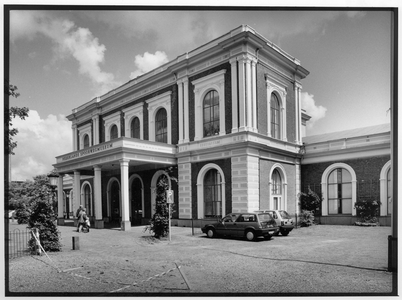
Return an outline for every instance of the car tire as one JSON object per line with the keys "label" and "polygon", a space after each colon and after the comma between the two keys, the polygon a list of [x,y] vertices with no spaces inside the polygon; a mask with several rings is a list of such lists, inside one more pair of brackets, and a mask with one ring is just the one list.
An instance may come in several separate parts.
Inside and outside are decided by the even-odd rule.
{"label": "car tire", "polygon": [[207,237],[212,238],[214,238],[216,236],[215,231],[213,228],[208,228],[207,231]]}
{"label": "car tire", "polygon": [[290,232],[287,230],[282,230],[280,231],[282,235],[283,236],[287,236]]}
{"label": "car tire", "polygon": [[264,235],[265,240],[271,240],[272,236],[273,235],[269,234],[265,236]]}
{"label": "car tire", "polygon": [[254,241],[256,238],[255,234],[253,230],[248,230],[247,232],[246,230],[245,236],[248,241]]}

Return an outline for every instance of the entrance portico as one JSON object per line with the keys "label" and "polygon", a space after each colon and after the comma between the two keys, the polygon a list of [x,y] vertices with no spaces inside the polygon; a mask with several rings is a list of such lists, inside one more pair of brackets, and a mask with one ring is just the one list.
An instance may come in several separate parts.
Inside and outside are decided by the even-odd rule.
{"label": "entrance portico", "polygon": [[[130,182],[130,174],[140,171],[148,170],[159,170],[177,164],[176,153],[176,146],[163,143],[141,140],[133,138],[121,137],[116,139],[57,157],[57,162],[54,166],[60,175],[59,183],[58,204],[59,224],[63,224],[63,193],[59,191],[63,189],[63,175],[68,174],[73,175],[73,189],[72,210],[74,215],[80,205],[86,206],[84,196],[81,191],[81,179],[92,184],[92,205],[94,213],[90,217],[95,228],[104,228],[104,222],[114,221],[118,221],[122,230],[126,231],[130,230],[132,221],[130,218],[139,217],[131,215],[133,210],[131,201],[133,193],[130,193],[132,180]],[[111,197],[110,190],[106,191],[102,191],[102,186],[112,189],[102,182],[102,178],[113,177],[117,179],[119,186],[117,192],[118,206],[112,208],[112,199],[104,199]]]}

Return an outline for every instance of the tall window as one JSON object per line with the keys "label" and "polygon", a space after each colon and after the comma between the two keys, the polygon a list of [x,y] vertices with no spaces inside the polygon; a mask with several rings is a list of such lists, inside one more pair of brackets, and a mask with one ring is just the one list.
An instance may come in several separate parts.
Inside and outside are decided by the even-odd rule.
{"label": "tall window", "polygon": [[111,129],[110,136],[111,136],[111,140],[113,139],[117,139],[118,137],[118,129],[116,125],[113,125]]}
{"label": "tall window", "polygon": [[391,169],[389,169],[387,173],[387,214],[390,215],[392,211],[392,207],[391,198],[392,194],[391,185]]}
{"label": "tall window", "polygon": [[203,105],[203,123],[204,137],[213,136],[219,134],[220,128],[219,123],[219,96],[217,91],[212,91],[208,92],[204,98]]}
{"label": "tall window", "polygon": [[282,192],[282,181],[281,176],[278,170],[276,169],[275,169],[272,174],[271,180],[272,184],[272,191],[271,189],[273,204],[273,209],[280,209],[280,205]]}
{"label": "tall window", "polygon": [[92,216],[93,215],[92,210],[91,192],[90,186],[87,184],[84,189],[84,195],[85,203],[86,213],[88,216]]}
{"label": "tall window", "polygon": [[88,148],[89,146],[89,136],[86,134],[84,137],[84,148]]}
{"label": "tall window", "polygon": [[139,139],[140,137],[140,121],[138,117],[136,117],[132,120],[131,125],[131,137]]}
{"label": "tall window", "polygon": [[280,139],[280,108],[278,96],[274,93],[272,93],[271,98],[270,108],[271,112],[271,135],[273,138]]}
{"label": "tall window", "polygon": [[162,109],[159,109],[156,115],[155,122],[155,140],[158,142],[167,143],[167,113],[165,109],[161,108]]}
{"label": "tall window", "polygon": [[337,168],[332,171],[329,175],[328,180],[328,214],[352,214],[352,179],[351,175],[349,171],[343,168]]}
{"label": "tall window", "polygon": [[221,182],[222,182],[220,174],[216,169],[211,169],[205,174],[204,181],[204,213],[205,217],[222,217],[222,197]]}

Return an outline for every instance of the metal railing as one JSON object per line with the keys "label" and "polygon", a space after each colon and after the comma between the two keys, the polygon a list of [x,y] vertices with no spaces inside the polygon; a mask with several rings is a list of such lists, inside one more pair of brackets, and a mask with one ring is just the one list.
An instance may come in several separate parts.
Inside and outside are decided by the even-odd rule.
{"label": "metal railing", "polygon": [[28,247],[28,241],[32,238],[31,229],[24,229],[26,230],[14,229],[15,230],[9,232],[7,238],[6,236],[6,241],[8,245],[7,250],[8,248],[8,258],[11,259],[24,256],[29,256],[31,253]]}

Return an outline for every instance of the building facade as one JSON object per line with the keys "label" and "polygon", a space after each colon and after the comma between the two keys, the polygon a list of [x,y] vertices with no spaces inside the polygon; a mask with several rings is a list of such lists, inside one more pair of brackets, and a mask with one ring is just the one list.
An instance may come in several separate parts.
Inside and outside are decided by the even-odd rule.
{"label": "building facade", "polygon": [[[202,220],[215,219],[228,213],[274,208],[285,209],[292,214],[298,213],[297,196],[301,189],[301,153],[303,126],[308,118],[301,108],[301,82],[309,73],[296,58],[291,56],[246,25],[242,25],[226,34],[164,65],[74,109],[67,118],[72,122],[73,151],[57,157],[54,166],[60,175],[58,189],[58,208],[59,224],[63,224],[66,211],[74,212],[80,204],[85,207],[96,228],[102,228],[106,223],[117,222],[124,231],[137,224],[146,224],[153,214],[155,202],[155,188],[162,175],[168,179],[170,189],[174,191],[174,220],[179,226],[189,224],[190,220]],[[68,192],[62,184],[67,177],[71,177],[71,187]]]}
{"label": "building facade", "polygon": [[302,191],[307,192],[309,188],[322,196],[321,216],[319,218],[321,224],[332,224],[351,225],[360,220],[355,207],[355,202],[366,201],[376,201],[381,203],[379,221],[381,225],[391,226],[392,198],[390,128],[390,123],[345,131],[307,137],[303,138],[305,145],[305,153],[302,159]]}

